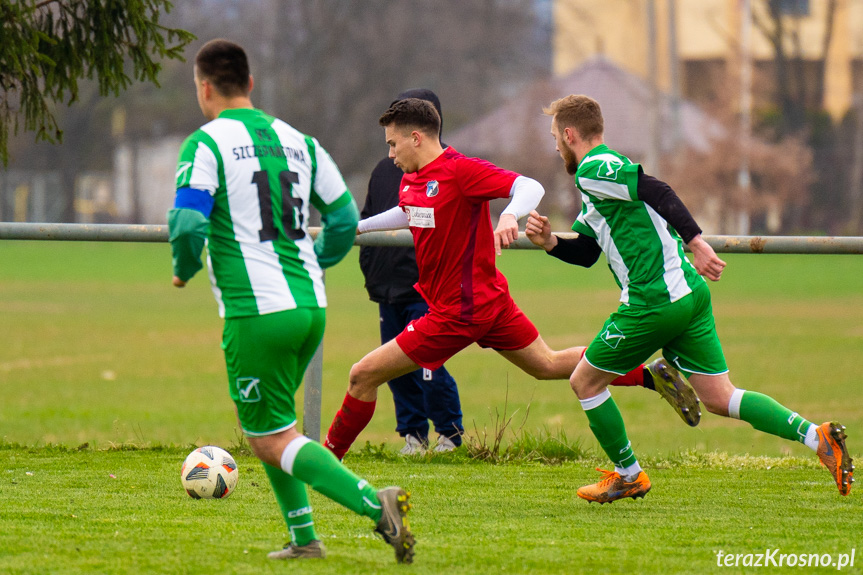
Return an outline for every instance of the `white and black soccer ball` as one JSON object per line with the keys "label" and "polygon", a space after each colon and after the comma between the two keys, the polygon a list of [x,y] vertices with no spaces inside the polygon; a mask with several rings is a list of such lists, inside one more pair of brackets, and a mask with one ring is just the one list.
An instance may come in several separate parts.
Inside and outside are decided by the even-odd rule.
{"label": "white and black soccer ball", "polygon": [[197,499],[227,498],[236,486],[238,481],[238,469],[234,458],[225,450],[215,446],[205,446],[194,450],[187,457],[183,463],[181,471],[181,479],[183,487],[190,497]]}

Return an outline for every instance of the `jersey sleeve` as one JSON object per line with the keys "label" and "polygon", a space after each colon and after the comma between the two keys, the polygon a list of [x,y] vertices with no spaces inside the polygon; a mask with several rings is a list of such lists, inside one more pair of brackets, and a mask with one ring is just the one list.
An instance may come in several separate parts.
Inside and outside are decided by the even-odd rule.
{"label": "jersey sleeve", "polygon": [[209,220],[198,210],[186,208],[175,208],[168,211],[167,218],[172,255],[173,274],[183,281],[187,281],[202,268],[201,257],[209,227]]}
{"label": "jersey sleeve", "polygon": [[595,231],[586,223],[584,216],[584,211],[578,216],[571,229],[576,232],[580,234],[585,235],[591,238],[597,239],[597,235]]}
{"label": "jersey sleeve", "polygon": [[219,160],[214,152],[217,148],[214,140],[202,130],[198,130],[186,139],[181,146],[175,177],[176,195],[174,208],[168,211],[167,217],[169,232],[169,239],[172,249],[174,275],[187,282],[202,267],[201,256],[209,228],[209,216],[213,203],[212,199],[219,185]]}
{"label": "jersey sleeve", "polygon": [[456,175],[461,187],[463,195],[477,201],[482,201],[509,197],[513,183],[519,174],[499,167],[485,160],[474,158],[463,157],[456,160]]}
{"label": "jersey sleeve", "polygon": [[186,139],[181,147],[176,172],[176,189],[189,188],[207,191],[213,196],[219,184],[219,162],[214,151],[217,147],[215,141],[205,132],[198,130]]}
{"label": "jersey sleeve", "polygon": [[340,207],[329,212],[322,214],[322,229],[315,241],[314,248],[318,261],[322,268],[329,268],[342,260],[352,247],[355,239],[359,217],[357,205],[347,191],[343,194],[348,197],[348,202]]}
{"label": "jersey sleeve", "polygon": [[316,139],[311,137],[305,137],[312,163],[312,173],[311,202],[323,215],[343,207],[353,200],[344,179],[334,161],[324,148],[320,146]]}
{"label": "jersey sleeve", "polygon": [[662,181],[640,172],[638,183],[638,198],[648,205],[662,217],[676,230],[683,240],[687,244],[702,231],[682,201],[668,184]]}
{"label": "jersey sleeve", "polygon": [[557,245],[551,250],[546,253],[567,263],[588,268],[592,266],[598,259],[601,253],[601,249],[596,239],[580,233],[577,238],[569,239],[558,237]]}

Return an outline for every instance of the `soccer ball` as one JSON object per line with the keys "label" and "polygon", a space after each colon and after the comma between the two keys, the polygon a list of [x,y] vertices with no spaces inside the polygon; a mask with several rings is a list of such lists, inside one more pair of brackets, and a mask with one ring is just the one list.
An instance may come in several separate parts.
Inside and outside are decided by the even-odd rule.
{"label": "soccer ball", "polygon": [[206,498],[227,498],[236,486],[238,481],[238,471],[236,462],[228,452],[216,446],[205,446],[197,449],[189,454],[183,463],[181,471],[181,479],[183,487],[190,497],[197,499]]}

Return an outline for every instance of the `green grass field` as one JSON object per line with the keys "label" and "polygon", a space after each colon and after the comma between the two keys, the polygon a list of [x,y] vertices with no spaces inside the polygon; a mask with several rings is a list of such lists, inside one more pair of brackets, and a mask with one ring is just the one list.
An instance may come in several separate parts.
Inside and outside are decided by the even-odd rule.
{"label": "green grass field", "polygon": [[[185,573],[204,569],[230,573],[296,571],[299,567],[268,564],[263,554],[283,543],[284,528],[260,466],[239,448],[240,487],[227,501],[192,501],[179,487],[178,469],[190,445],[237,446],[239,440],[219,347],[221,325],[206,277],[198,276],[184,291],[171,287],[169,246],[0,241],[0,468],[0,573]],[[589,506],[575,497],[574,488],[597,477],[592,467],[602,463],[582,411],[566,382],[537,382],[492,352],[472,346],[446,364],[459,383],[466,429],[493,432],[497,414],[515,412],[514,426],[533,436],[550,434],[585,449],[588,454],[558,466],[518,460],[500,465],[475,462],[461,455],[403,462],[391,455],[400,445],[389,391],[382,387],[375,418],[359,440],[384,445],[384,453],[351,453],[346,462],[377,485],[403,484],[414,493],[414,524],[419,543],[415,573],[656,573],[718,571],[715,551],[746,554],[779,547],[783,553],[849,553],[857,547],[855,571],[863,564],[863,508],[858,490],[842,499],[807,448],[754,432],[748,425],[705,414],[700,427],[688,429],[655,394],[641,389],[614,390],[636,451],[648,465],[655,488],[644,501]],[[860,361],[863,352],[863,258],[855,256],[732,255],[722,281],[711,286],[719,331],[734,381],[740,387],[765,392],[815,422],[836,418],[848,427],[851,455],[863,455]],[[515,298],[553,348],[586,344],[616,305],[618,291],[604,265],[588,270],[567,266],[540,253],[511,251],[498,260]],[[350,366],[378,344],[376,306],[366,298],[354,253],[326,275],[330,304],[324,348],[322,421],[325,429],[343,398]],[[331,553],[327,561],[301,567],[311,573],[396,572],[389,549],[372,537],[366,524],[313,493],[318,528]]]}

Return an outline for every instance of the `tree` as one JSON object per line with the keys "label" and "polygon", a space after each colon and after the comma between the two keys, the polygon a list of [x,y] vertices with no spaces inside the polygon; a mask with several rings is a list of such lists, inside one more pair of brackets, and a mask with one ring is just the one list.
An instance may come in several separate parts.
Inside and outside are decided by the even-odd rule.
{"label": "tree", "polygon": [[756,111],[756,129],[777,139],[787,136],[802,137],[813,152],[813,166],[815,178],[811,187],[811,201],[805,210],[797,209],[795,227],[801,229],[816,229],[832,233],[841,233],[845,228],[854,228],[854,223],[842,223],[852,219],[853,208],[847,204],[849,194],[844,191],[846,187],[853,184],[855,175],[848,169],[854,167],[850,146],[853,129],[853,118],[847,118],[850,122],[833,122],[823,103],[828,70],[827,61],[837,26],[845,24],[837,20],[840,13],[838,0],[826,0],[818,4],[822,18],[819,44],[804,52],[799,14],[793,10],[794,4],[780,0],[762,0],[753,6],[753,23],[770,43],[774,57],[770,67],[775,79],[773,87],[775,104]]}
{"label": "tree", "polygon": [[[807,108],[820,109],[823,101],[825,81],[826,66],[821,65],[819,73],[807,75],[804,60],[802,42],[798,27],[786,25],[786,3],[781,0],[766,0],[765,4],[760,4],[752,10],[753,23],[769,42],[774,50],[774,68],[776,88],[776,96],[779,102],[778,134],[780,137],[796,133],[807,128]],[[836,12],[836,0],[827,0],[825,7],[825,15],[820,55],[816,56],[815,60],[823,64],[826,60],[833,37]]]}
{"label": "tree", "polygon": [[[397,94],[407,88],[424,87],[436,90],[444,105],[444,139],[461,124],[484,113],[549,72],[550,56],[547,30],[538,28],[535,0],[440,0],[431,3],[424,0],[321,0],[294,2],[279,0],[183,0],[160,20],[164,26],[192,31],[199,39],[186,44],[183,54],[189,61],[205,41],[222,36],[239,43],[247,52],[255,82],[252,98],[254,105],[288,121],[298,129],[315,136],[334,158],[360,201],[370,170],[387,151],[377,119]],[[112,115],[125,116],[122,138],[132,147],[168,136],[184,137],[204,123],[195,99],[191,65],[176,59],[164,59],[158,84],[138,82],[114,96],[101,97],[96,80],[81,79],[77,105],[56,108],[57,121],[65,130],[62,147],[15,136],[9,139],[10,167],[35,173],[62,170],[61,193],[68,194],[64,222],[77,219],[73,204],[75,184],[83,172],[109,171],[117,142]]]}
{"label": "tree", "polygon": [[420,0],[320,0],[292,3],[270,0],[259,5],[258,41],[245,44],[253,61],[259,55],[264,69],[253,70],[260,93],[253,94],[265,109],[293,123],[299,129],[318,137],[345,173],[367,173],[387,149],[377,120],[396,94],[414,86],[435,89],[443,102],[444,138],[456,126],[497,106],[505,92],[518,90],[534,78],[547,74],[547,65],[540,65],[534,40],[537,19],[534,0],[438,0],[434,3]]}
{"label": "tree", "polygon": [[57,102],[75,102],[79,95],[79,80],[86,78],[97,81],[100,96],[117,95],[137,80],[157,84],[163,58],[182,60],[183,48],[196,37],[187,31],[165,27],[159,24],[160,13],[171,11],[172,4],[166,0],[21,0],[0,0],[0,120],[0,160],[4,166],[8,164],[8,144],[10,129],[17,134],[22,116],[24,130],[35,132],[37,140],[60,143],[63,134],[51,107]]}
{"label": "tree", "polygon": [[688,148],[673,157],[664,158],[662,178],[669,182],[696,216],[705,233],[730,233],[729,224],[742,209],[752,218],[752,232],[772,234],[789,232],[799,226],[794,217],[799,211],[810,208],[811,185],[815,178],[812,150],[801,135],[772,139],[757,134],[751,138],[747,153],[751,182],[748,197],[742,198],[738,191],[738,174],[742,151],[731,90],[723,90],[719,101],[707,111],[720,127],[711,137],[711,149],[707,154]]}

